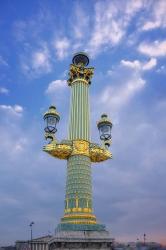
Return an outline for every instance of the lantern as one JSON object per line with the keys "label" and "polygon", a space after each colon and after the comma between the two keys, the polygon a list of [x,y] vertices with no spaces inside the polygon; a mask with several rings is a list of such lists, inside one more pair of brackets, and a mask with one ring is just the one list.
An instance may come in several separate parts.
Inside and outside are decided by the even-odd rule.
{"label": "lantern", "polygon": [[102,113],[101,118],[97,124],[97,125],[99,132],[101,141],[102,140],[107,141],[105,140],[109,140],[111,139],[111,135],[112,123],[108,118],[109,117],[105,114],[103,114]]}
{"label": "lantern", "polygon": [[50,133],[52,134],[56,133],[57,129],[56,126],[60,119],[60,117],[57,111],[56,112],[56,107],[54,106],[50,106],[48,111],[44,114],[44,118],[43,116],[46,126],[45,124],[45,129],[44,129],[46,133]]}

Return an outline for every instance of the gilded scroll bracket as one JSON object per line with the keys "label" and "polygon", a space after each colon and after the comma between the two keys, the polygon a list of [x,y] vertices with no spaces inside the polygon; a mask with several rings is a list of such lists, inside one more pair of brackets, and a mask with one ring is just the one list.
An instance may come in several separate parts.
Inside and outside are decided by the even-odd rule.
{"label": "gilded scroll bracket", "polygon": [[83,155],[89,157],[91,160],[91,162],[101,162],[112,158],[112,154],[108,149],[103,146],[98,145],[100,144],[91,143],[87,141],[83,140],[72,140],[74,141],[68,140],[64,140],[59,143],[57,141],[53,140],[52,142],[43,147],[43,151],[47,152],[48,153],[54,157],[61,159],[65,159],[67,160],[70,156],[79,155]]}

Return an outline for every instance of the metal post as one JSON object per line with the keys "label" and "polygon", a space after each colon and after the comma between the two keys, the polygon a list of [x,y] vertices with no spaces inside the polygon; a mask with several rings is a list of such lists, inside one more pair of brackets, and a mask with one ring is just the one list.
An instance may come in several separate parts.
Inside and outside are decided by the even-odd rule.
{"label": "metal post", "polygon": [[145,247],[146,238],[146,234],[144,232],[144,245]]}
{"label": "metal post", "polygon": [[31,241],[30,246],[31,244],[31,250],[32,250],[32,226],[34,223],[35,222],[31,222],[29,226],[30,226],[31,230]]}

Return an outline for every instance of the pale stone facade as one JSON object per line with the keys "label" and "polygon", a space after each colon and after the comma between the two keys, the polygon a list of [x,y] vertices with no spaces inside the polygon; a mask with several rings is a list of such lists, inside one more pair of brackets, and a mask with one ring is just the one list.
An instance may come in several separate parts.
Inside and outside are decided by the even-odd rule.
{"label": "pale stone facade", "polygon": [[26,241],[16,241],[16,250],[48,250],[48,241],[53,237],[49,235],[47,236],[41,237],[34,239],[31,241],[32,240]]}
{"label": "pale stone facade", "polygon": [[16,250],[63,250],[69,250],[74,249],[83,250],[95,250],[99,249],[104,250],[108,250],[113,249],[113,239],[110,238],[109,232],[105,231],[59,231],[61,232],[56,232],[55,236],[47,236],[38,238],[31,241],[17,241],[16,244]]}

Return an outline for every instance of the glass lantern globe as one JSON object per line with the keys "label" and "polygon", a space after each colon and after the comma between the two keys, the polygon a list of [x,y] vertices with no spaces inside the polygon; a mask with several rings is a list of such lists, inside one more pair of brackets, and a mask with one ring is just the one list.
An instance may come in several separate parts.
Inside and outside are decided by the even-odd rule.
{"label": "glass lantern globe", "polygon": [[89,63],[89,59],[88,55],[84,52],[79,52],[75,54],[72,60],[73,64],[77,65],[77,66],[81,65],[80,66],[82,65],[84,67],[86,67]]}
{"label": "glass lantern globe", "polygon": [[103,140],[107,140],[111,139],[111,135],[112,123],[108,118],[106,114],[103,114],[101,117],[101,119],[97,124],[100,136],[100,139]]}
{"label": "glass lantern globe", "polygon": [[45,128],[46,129],[44,129],[46,133],[50,133],[52,134],[56,133],[57,129],[56,126],[60,119],[60,117],[57,111],[56,112],[56,107],[54,106],[50,106],[48,111],[44,114]]}

